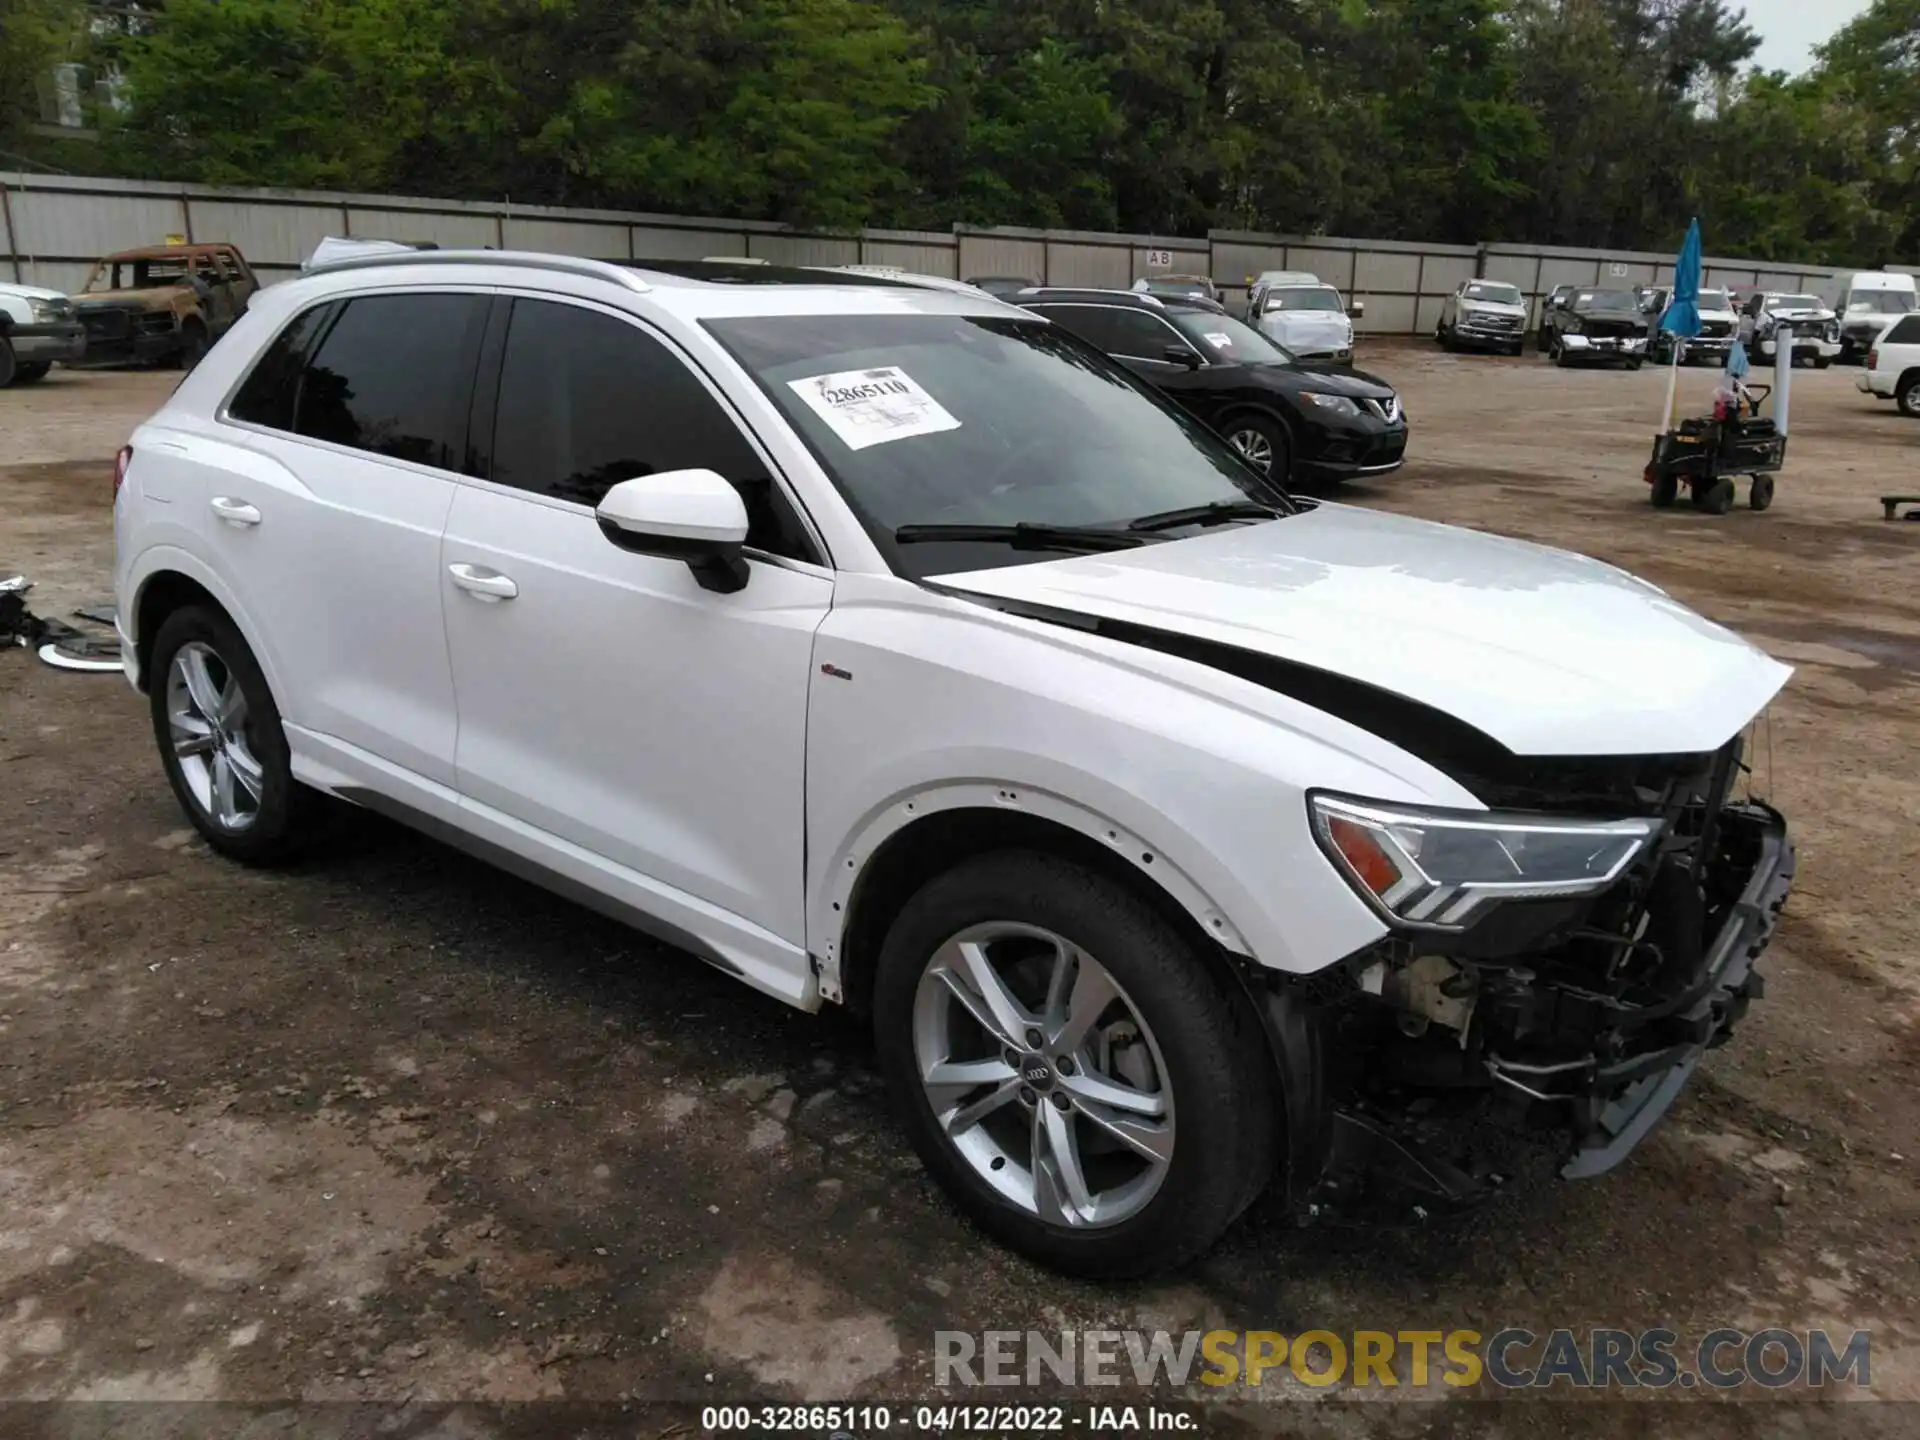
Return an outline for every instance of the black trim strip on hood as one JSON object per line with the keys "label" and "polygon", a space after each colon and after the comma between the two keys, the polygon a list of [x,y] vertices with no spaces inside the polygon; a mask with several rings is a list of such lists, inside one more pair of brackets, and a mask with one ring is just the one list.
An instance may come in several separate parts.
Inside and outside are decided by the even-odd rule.
{"label": "black trim strip on hood", "polygon": [[1168,630],[922,581],[932,591],[1045,623],[1060,625],[1203,665],[1288,697],[1358,727],[1446,773],[1491,807],[1563,810],[1635,803],[1635,787],[1657,789],[1671,779],[1710,769],[1713,755],[1521,756],[1470,723],[1427,704],[1350,676],[1236,646]]}

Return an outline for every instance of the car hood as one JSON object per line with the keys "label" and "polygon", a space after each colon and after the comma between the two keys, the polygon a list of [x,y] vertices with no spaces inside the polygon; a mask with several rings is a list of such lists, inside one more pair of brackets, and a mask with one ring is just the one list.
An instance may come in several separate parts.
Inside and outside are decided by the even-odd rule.
{"label": "car hood", "polygon": [[12,296],[32,300],[64,300],[68,298],[65,292],[49,288],[9,282],[0,284],[0,295]]}
{"label": "car hood", "polygon": [[1574,309],[1573,314],[1583,320],[1596,320],[1610,323],[1623,322],[1641,325],[1649,324],[1650,318],[1637,307],[1588,307]]}
{"label": "car hood", "polygon": [[1350,507],[1323,504],[1300,515],[1127,551],[941,576],[942,587],[1191,636],[1347,677],[1450,714],[1524,757],[1705,753],[1722,746],[1768,704],[1793,672],[1738,636],[1704,619],[1645,582],[1600,561],[1511,539]]}
{"label": "car hood", "polygon": [[1458,309],[1463,316],[1481,316],[1503,318],[1517,318],[1524,319],[1529,313],[1524,305],[1468,299],[1459,301]]}
{"label": "car hood", "polygon": [[1310,390],[1362,399],[1387,400],[1396,393],[1386,380],[1370,373],[1354,369],[1344,363],[1327,360],[1303,360],[1285,364],[1272,364],[1250,367],[1256,374],[1289,391]]}
{"label": "car hood", "polygon": [[148,308],[160,309],[167,308],[179,287],[168,286],[84,292],[69,297],[77,307],[84,309],[91,306],[136,304]]}
{"label": "car hood", "polygon": [[1337,311],[1292,310],[1268,312],[1260,317],[1260,330],[1285,348],[1298,352],[1335,351],[1351,349],[1352,333],[1349,318]]}

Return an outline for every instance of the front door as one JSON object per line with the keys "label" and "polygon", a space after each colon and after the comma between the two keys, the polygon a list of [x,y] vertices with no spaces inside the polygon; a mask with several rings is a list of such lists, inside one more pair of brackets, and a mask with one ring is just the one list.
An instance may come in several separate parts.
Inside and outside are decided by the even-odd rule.
{"label": "front door", "polygon": [[[831,606],[832,579],[760,454],[724,403],[675,347],[619,312],[549,299],[501,301],[493,324],[506,327],[491,420],[484,377],[475,422],[475,478],[460,486],[447,527],[440,581],[459,712],[457,782],[476,827],[566,869],[575,848],[611,864],[612,883],[646,912],[685,931],[729,937],[722,950],[755,984],[790,996],[805,983],[804,876],[805,725],[814,633]],[[592,509],[614,482],[701,466],[738,483],[749,503],[749,583],[731,595],[703,589],[685,562],[626,552],[603,535]]]}

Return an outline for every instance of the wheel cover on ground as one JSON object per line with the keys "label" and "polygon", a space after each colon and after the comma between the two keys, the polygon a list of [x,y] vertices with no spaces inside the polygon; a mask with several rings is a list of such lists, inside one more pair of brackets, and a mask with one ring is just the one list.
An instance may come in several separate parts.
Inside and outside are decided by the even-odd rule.
{"label": "wheel cover on ground", "polygon": [[1080,1230],[1110,1227],[1138,1215],[1162,1188],[1175,1141],[1174,1097],[1160,1048],[1140,1012],[1107,969],[1080,948],[1049,930],[1012,921],[969,926],[938,947],[918,982],[913,1009],[913,1056],[933,1118],[961,1160],[1003,1199],[1046,1224]]}
{"label": "wheel cover on ground", "polygon": [[1274,456],[1274,448],[1268,437],[1259,430],[1249,427],[1234,431],[1229,437],[1229,442],[1250,464],[1263,473],[1271,473]]}
{"label": "wheel cover on ground", "polygon": [[224,830],[239,832],[251,827],[258,815],[264,787],[264,771],[246,732],[248,706],[237,677],[210,645],[192,640],[176,651],[168,668],[166,702],[171,743],[187,789],[197,806]]}

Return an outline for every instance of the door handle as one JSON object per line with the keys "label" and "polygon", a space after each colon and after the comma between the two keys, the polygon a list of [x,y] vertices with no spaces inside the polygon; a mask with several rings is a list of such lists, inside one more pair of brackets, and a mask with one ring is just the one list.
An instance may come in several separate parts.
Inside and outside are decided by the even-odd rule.
{"label": "door handle", "polygon": [[517,584],[509,577],[465,563],[454,563],[447,568],[456,586],[490,603],[513,598],[518,594]]}
{"label": "door handle", "polygon": [[216,496],[211,499],[210,507],[218,518],[237,527],[250,527],[260,524],[262,517],[260,511],[250,503],[224,496]]}

